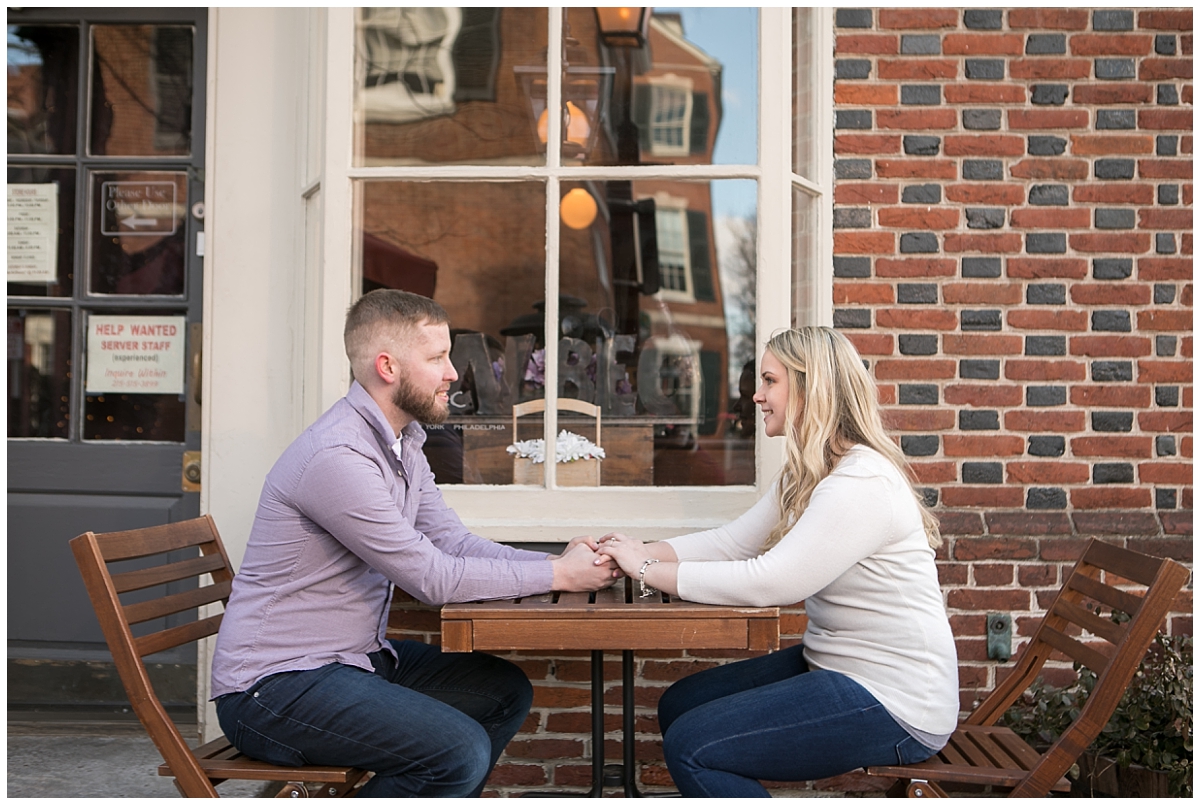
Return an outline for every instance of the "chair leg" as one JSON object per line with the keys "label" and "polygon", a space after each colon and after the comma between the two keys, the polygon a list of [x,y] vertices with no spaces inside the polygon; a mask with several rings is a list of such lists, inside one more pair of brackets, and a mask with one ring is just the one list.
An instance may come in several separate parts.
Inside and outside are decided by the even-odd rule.
{"label": "chair leg", "polygon": [[948,794],[939,786],[935,782],[924,780],[912,780],[907,787],[907,796],[910,798],[948,798]]}
{"label": "chair leg", "polygon": [[285,784],[275,796],[275,798],[307,798],[309,795],[307,788],[303,783],[290,782]]}

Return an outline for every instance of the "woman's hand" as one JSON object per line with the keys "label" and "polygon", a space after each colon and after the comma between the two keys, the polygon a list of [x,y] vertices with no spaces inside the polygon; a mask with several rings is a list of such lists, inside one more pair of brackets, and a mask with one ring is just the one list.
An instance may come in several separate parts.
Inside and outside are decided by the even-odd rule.
{"label": "woman's hand", "polygon": [[636,578],[643,563],[647,560],[653,558],[648,548],[643,541],[615,532],[606,535],[599,540],[596,563],[604,562],[604,557],[611,557],[618,565],[625,574]]}

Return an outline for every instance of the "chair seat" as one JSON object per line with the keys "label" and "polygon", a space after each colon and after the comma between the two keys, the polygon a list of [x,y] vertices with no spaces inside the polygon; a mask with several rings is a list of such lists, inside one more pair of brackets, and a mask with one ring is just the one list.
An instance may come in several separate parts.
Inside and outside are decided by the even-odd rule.
{"label": "chair seat", "polygon": [[[221,737],[193,750],[200,766],[210,778],[219,779],[256,780],[288,782],[300,780],[317,783],[343,784],[356,781],[365,774],[364,770],[349,767],[321,766],[282,767],[246,757],[230,744],[227,738]],[[165,762],[158,767],[158,776],[169,777],[176,776]]]}
{"label": "chair seat", "polygon": [[[877,766],[865,768],[868,775],[892,778],[925,780],[1012,788],[1022,782],[1040,759],[1041,755],[1007,727],[960,725],[944,748],[934,756],[920,763],[901,766]],[[1071,783],[1064,776],[1050,789],[1057,792],[1069,792]]]}

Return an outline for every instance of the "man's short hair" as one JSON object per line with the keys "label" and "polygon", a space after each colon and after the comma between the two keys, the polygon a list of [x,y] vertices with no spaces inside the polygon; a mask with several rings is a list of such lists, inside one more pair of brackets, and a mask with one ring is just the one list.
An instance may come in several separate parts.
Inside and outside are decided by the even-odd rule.
{"label": "man's short hair", "polygon": [[404,291],[391,289],[377,289],[366,294],[353,304],[347,315],[344,332],[344,341],[346,353],[356,377],[376,355],[370,354],[380,338],[386,335],[399,336],[412,327],[422,324],[448,324],[448,315],[442,306],[430,298]]}

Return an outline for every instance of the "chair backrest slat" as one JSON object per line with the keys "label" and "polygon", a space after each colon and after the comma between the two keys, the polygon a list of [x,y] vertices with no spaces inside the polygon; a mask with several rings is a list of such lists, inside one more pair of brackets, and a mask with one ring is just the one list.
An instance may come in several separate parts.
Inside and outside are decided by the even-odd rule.
{"label": "chair backrest slat", "polygon": [[164,565],[119,573],[111,576],[113,585],[118,593],[147,588],[202,575],[223,569],[226,565],[223,557],[218,552]]}
{"label": "chair backrest slat", "polygon": [[1114,573],[1144,586],[1151,586],[1162,563],[1161,559],[1124,549],[1098,540],[1089,545],[1084,558],[1086,562],[1105,571]]}
{"label": "chair backrest slat", "polygon": [[183,592],[125,606],[124,611],[128,623],[140,623],[217,602],[227,600],[231,589],[231,582],[226,581],[194,588]]}
{"label": "chair backrest slat", "polygon": [[214,616],[160,631],[133,640],[139,657],[143,657],[216,634],[224,614],[219,614]]}
{"label": "chair backrest slat", "polygon": [[1079,592],[1111,608],[1119,610],[1131,615],[1135,614],[1142,605],[1142,598],[1119,589],[1107,585],[1096,579],[1077,573],[1070,578],[1067,585],[1069,589]]}
{"label": "chair backrest slat", "polygon": [[1076,603],[1060,597],[1053,606],[1052,612],[1061,617],[1089,632],[1103,638],[1114,645],[1119,643],[1124,638],[1125,632],[1121,625],[1113,621],[1098,616],[1093,612]]}
{"label": "chair backrest slat", "polygon": [[129,531],[98,534],[96,538],[106,562],[111,562],[141,557],[213,542],[218,538],[209,518],[203,517],[197,519]]}
{"label": "chair backrest slat", "polygon": [[[1082,664],[1098,674],[1104,670],[1112,657],[1102,649],[1090,647],[1075,639],[1047,625],[1040,633],[1040,639],[1066,655],[1073,660]],[[1107,644],[1096,644],[1107,648]]]}

